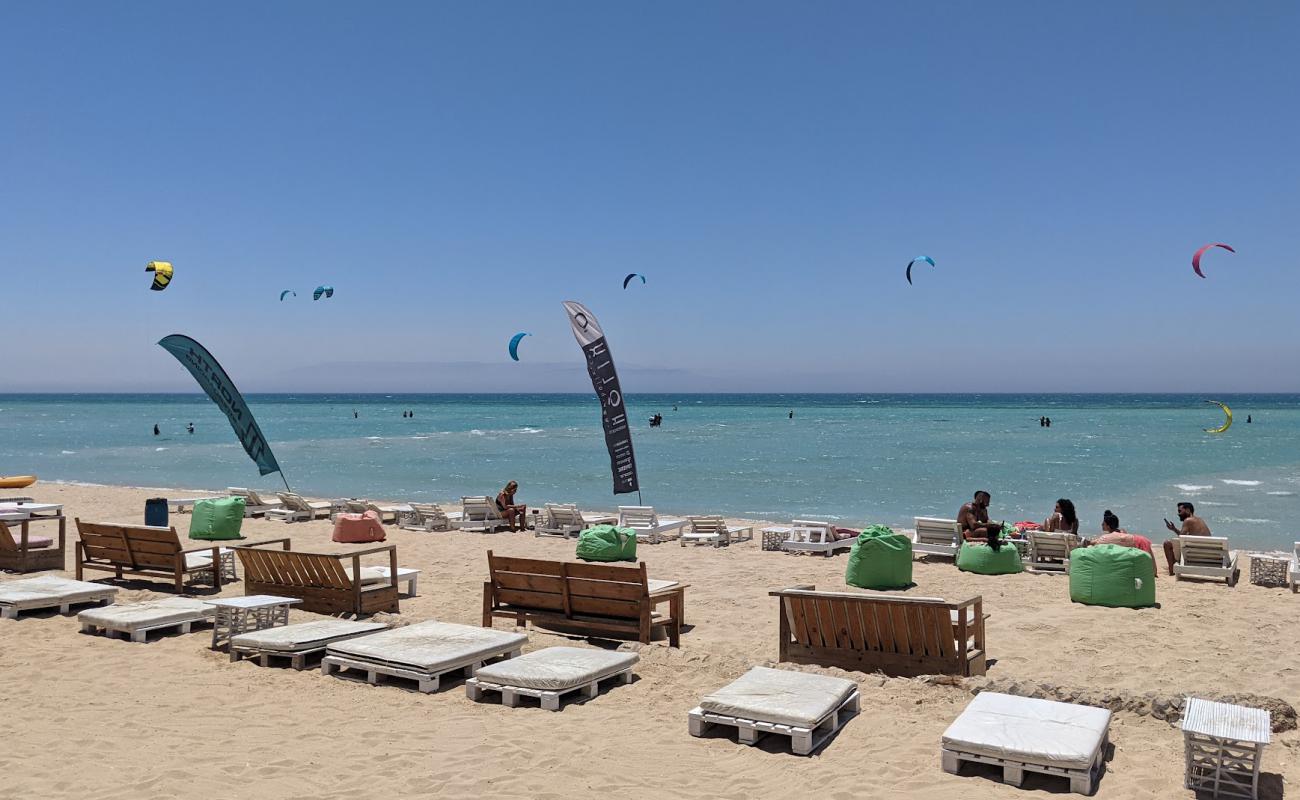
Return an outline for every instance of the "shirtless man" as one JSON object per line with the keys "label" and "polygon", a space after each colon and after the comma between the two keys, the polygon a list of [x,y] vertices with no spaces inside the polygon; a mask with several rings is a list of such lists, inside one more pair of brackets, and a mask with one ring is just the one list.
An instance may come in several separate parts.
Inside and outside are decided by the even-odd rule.
{"label": "shirtless man", "polygon": [[[1205,521],[1195,515],[1193,503],[1180,501],[1177,505],[1177,514],[1182,524],[1181,527],[1177,527],[1167,519],[1164,520],[1167,528],[1178,536],[1208,536],[1212,535],[1209,527]],[[1177,538],[1164,541],[1163,548],[1167,562],[1168,574],[1173,575],[1175,562],[1180,558],[1181,542]]]}
{"label": "shirtless man", "polygon": [[1000,523],[989,522],[988,508],[992,496],[986,491],[980,490],[975,493],[972,501],[963,505],[959,511],[957,518],[964,540],[969,541],[985,541],[996,551],[1000,546],[999,534],[1004,526]]}

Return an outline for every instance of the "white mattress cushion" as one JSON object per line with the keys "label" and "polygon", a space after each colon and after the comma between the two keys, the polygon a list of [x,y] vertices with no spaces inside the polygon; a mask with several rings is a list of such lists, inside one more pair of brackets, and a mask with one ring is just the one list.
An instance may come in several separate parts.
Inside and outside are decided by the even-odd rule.
{"label": "white mattress cushion", "polygon": [[115,605],[84,610],[77,615],[79,622],[119,631],[133,631],[142,628],[202,620],[215,614],[215,608],[199,600],[181,597],[171,597],[125,605]]}
{"label": "white mattress cushion", "polygon": [[647,589],[649,593],[653,593],[657,591],[667,589],[678,585],[680,581],[672,580],[667,580],[647,579]]}
{"label": "white mattress cushion", "polygon": [[387,629],[387,625],[380,623],[370,623],[336,619],[327,619],[270,628],[237,635],[230,640],[234,646],[261,650],[287,652],[317,649],[334,642],[374,633]]}
{"label": "white mattress cushion", "polygon": [[848,680],[829,676],[760,667],[754,667],[747,673],[728,685],[705,696],[699,705],[703,711],[750,720],[808,728],[814,727],[856,690],[856,684]]}
{"label": "white mattress cushion", "polygon": [[59,600],[74,601],[81,597],[101,597],[105,595],[113,596],[117,590],[113,587],[102,584],[74,580],[53,576],[38,577],[0,583],[0,603],[20,605],[31,601]]}
{"label": "white mattress cushion", "polygon": [[480,668],[474,675],[479,679],[499,685],[549,691],[561,691],[584,685],[624,671],[640,661],[637,654],[589,648],[561,647],[550,647]]}
{"label": "white mattress cushion", "polygon": [[950,749],[1026,763],[1070,769],[1088,769],[1105,739],[1112,713],[1102,708],[985,692],[975,697],[962,713],[942,735],[943,746]]}
{"label": "white mattress cushion", "polygon": [[518,649],[527,641],[527,634],[435,621],[427,621],[333,644],[328,647],[328,654],[362,659],[433,673],[469,664]]}

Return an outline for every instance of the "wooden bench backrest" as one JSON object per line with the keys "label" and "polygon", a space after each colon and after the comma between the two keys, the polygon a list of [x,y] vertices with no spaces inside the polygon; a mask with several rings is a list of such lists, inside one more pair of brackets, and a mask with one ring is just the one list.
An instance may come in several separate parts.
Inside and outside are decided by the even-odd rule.
{"label": "wooden bench backrest", "polygon": [[916,540],[917,544],[946,545],[957,546],[961,541],[960,529],[956,520],[921,517],[915,517],[914,521],[916,533]]}
{"label": "wooden bench backrest", "polygon": [[0,520],[0,550],[13,551],[18,551],[20,548],[17,538],[12,535],[7,524],[2,520]]}
{"label": "wooden bench backrest", "polygon": [[562,614],[566,616],[595,616],[632,620],[641,619],[643,604],[648,602],[648,588],[645,563],[641,562],[639,567],[629,567],[496,556],[489,550],[488,559],[494,600],[497,604]]}
{"label": "wooden bench backrest", "polygon": [[77,519],[76,523],[85,557],[138,568],[173,569],[176,565],[176,556],[183,548],[175,528],[88,522]]}
{"label": "wooden bench backrest", "polygon": [[969,627],[973,630],[982,620],[976,620],[982,608],[981,597],[958,604],[935,598],[910,598],[788,589],[770,593],[779,598],[793,644],[826,654],[826,663],[834,664],[834,650],[878,654],[887,657],[956,659],[965,652],[965,645],[954,632],[952,611],[974,604],[967,610]]}
{"label": "wooden bench backrest", "polygon": [[1227,537],[1193,536],[1180,536],[1181,562],[1183,566],[1212,567],[1228,567],[1230,562],[1230,554]]}
{"label": "wooden bench backrest", "polygon": [[658,526],[658,520],[657,515],[653,507],[641,506],[621,506],[618,508],[619,514],[618,527],[627,527],[635,529],[650,529]]}
{"label": "wooden bench backrest", "polygon": [[349,592],[353,587],[352,577],[343,562],[347,555],[307,553],[252,547],[236,547],[236,551],[245,570],[245,579],[249,582],[299,588],[322,588]]}

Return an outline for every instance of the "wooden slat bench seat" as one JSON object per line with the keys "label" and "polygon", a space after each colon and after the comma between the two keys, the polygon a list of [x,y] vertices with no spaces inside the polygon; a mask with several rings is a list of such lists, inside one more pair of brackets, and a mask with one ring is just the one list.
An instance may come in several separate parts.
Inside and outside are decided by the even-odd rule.
{"label": "wooden slat bench seat", "polygon": [[76,517],[75,521],[79,539],[76,544],[75,570],[77,579],[81,580],[86,570],[113,572],[116,579],[143,577],[171,579],[177,594],[183,591],[186,578],[195,573],[211,574],[215,589],[220,590],[222,570],[216,567],[220,562],[221,543],[217,542],[202,547],[184,548],[175,528],[109,523],[85,522]]}
{"label": "wooden slat bench seat", "polygon": [[[680,630],[684,613],[684,585],[677,584],[650,594],[645,562],[636,567],[495,556],[490,550],[488,556],[490,579],[484,583],[483,627],[491,627],[496,617],[515,619],[517,626],[525,627],[527,622],[598,634],[605,633],[635,636],[640,642],[649,644],[653,627],[665,625],[670,647],[680,647]],[[657,606],[668,605],[668,614],[658,611]]]}
{"label": "wooden slat bench seat", "polygon": [[961,602],[949,602],[942,599],[842,592],[819,592],[811,585],[770,592],[779,599],[780,661],[829,666],[864,672],[878,671],[897,676],[940,674],[968,676],[985,674],[986,666],[984,618],[981,596]]}
{"label": "wooden slat bench seat", "polygon": [[[340,553],[315,553],[290,551],[290,539],[282,538],[234,548],[245,570],[245,594],[250,595],[263,594],[295,598],[303,601],[299,608],[316,613],[368,615],[380,612],[399,613],[396,545],[389,545]],[[388,553],[389,579],[376,583],[365,582],[361,575],[361,557]],[[280,549],[267,548],[275,544],[283,545]]]}

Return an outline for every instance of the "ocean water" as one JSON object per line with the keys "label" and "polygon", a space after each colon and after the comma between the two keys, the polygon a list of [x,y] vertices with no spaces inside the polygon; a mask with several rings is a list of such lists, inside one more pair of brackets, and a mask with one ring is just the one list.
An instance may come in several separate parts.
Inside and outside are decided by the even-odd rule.
{"label": "ocean water", "polygon": [[[1114,509],[1126,529],[1163,538],[1162,517],[1174,518],[1175,501],[1190,499],[1215,530],[1250,548],[1288,549],[1300,534],[1300,395],[1220,395],[1234,409],[1237,423],[1222,436],[1202,432],[1221,423],[1222,413],[1199,397],[1176,395],[789,395],[641,395],[628,398],[644,502],[668,513],[721,513],[765,519],[834,518],[852,526],[874,523],[910,526],[913,515],[950,516],[979,487],[991,491],[993,518],[1042,520],[1059,496],[1074,499],[1086,532],[1097,531],[1103,509]],[[467,494],[494,494],[509,479],[520,482],[520,502],[574,502],[597,509],[636,502],[636,495],[613,496],[596,401],[591,395],[250,395],[248,399],[294,490],[316,496],[367,496],[398,500],[448,499]],[[0,475],[36,473],[44,480],[219,489],[233,485],[275,490],[278,476],[259,477],[221,413],[202,395],[0,395]],[[663,427],[650,430],[645,420],[656,411],[664,415]],[[1041,415],[1052,417],[1052,429],[1039,427]]]}

